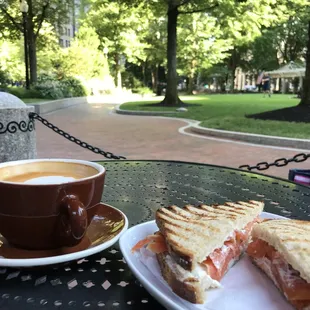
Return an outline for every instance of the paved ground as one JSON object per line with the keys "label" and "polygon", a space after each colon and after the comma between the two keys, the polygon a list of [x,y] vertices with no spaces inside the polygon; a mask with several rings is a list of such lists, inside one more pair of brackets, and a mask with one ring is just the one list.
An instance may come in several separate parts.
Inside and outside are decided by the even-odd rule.
{"label": "paved ground", "polygon": [[[138,116],[124,116],[111,113],[113,105],[80,105],[43,115],[52,123],[82,140],[116,154],[123,155],[130,159],[159,159],[189,161],[236,167],[242,164],[254,164],[260,161],[271,161],[279,157],[289,157],[298,152],[258,146],[243,145],[205,139],[179,134],[178,129],[186,124],[182,121],[176,120]],[[66,140],[41,124],[36,124],[38,157],[44,158],[51,157],[94,160],[103,158]],[[269,169],[264,173],[287,178],[289,167]],[[291,164],[289,168],[310,168],[310,161],[300,164]]]}

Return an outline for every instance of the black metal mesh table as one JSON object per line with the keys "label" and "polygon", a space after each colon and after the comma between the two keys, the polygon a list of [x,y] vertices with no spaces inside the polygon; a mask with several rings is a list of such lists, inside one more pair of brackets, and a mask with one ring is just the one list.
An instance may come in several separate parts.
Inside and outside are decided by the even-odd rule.
{"label": "black metal mesh table", "polygon": [[[191,163],[159,161],[107,161],[101,162],[107,169],[106,183],[103,197],[103,201],[124,211],[128,217],[131,226],[153,219],[154,211],[159,207],[175,204],[182,206],[189,204],[211,203],[252,199],[265,201],[265,211],[288,217],[309,220],[310,216],[310,188],[272,177],[221,167]],[[67,265],[51,268],[17,270],[13,269],[0,269],[0,309],[111,309],[163,309],[144,289],[131,273],[122,257],[117,244],[115,246],[103,252]]]}

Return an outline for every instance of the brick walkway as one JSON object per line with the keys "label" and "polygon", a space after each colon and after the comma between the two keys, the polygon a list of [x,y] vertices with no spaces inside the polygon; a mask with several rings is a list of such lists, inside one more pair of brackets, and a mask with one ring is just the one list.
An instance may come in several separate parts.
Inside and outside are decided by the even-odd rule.
{"label": "brick walkway", "polygon": [[[157,159],[189,161],[227,166],[235,168],[242,164],[254,164],[260,161],[271,161],[279,157],[289,157],[298,152],[292,151],[229,143],[192,137],[178,133],[178,128],[186,124],[178,120],[152,118],[140,116],[124,116],[111,113],[112,105],[80,105],[57,111],[44,116],[52,123],[82,140],[116,154],[123,155],[130,159]],[[38,158],[70,158],[90,160],[102,159],[103,158],[66,140],[38,122],[36,126]],[[268,174],[287,178],[289,167],[268,169]],[[291,164],[289,168],[310,168],[310,161],[300,164]]]}

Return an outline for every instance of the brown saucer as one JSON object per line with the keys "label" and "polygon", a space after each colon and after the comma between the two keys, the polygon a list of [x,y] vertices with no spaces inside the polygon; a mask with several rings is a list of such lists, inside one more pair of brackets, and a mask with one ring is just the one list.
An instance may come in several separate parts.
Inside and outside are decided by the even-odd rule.
{"label": "brown saucer", "polygon": [[91,223],[88,228],[85,236],[78,245],[71,247],[66,247],[49,250],[28,250],[20,249],[9,244],[4,237],[0,234],[0,266],[11,267],[29,267],[46,265],[62,263],[92,255],[105,249],[118,241],[120,234],[126,230],[128,226],[128,221],[126,217],[122,212],[115,208],[106,204],[100,203],[98,208],[93,208],[96,212]]}

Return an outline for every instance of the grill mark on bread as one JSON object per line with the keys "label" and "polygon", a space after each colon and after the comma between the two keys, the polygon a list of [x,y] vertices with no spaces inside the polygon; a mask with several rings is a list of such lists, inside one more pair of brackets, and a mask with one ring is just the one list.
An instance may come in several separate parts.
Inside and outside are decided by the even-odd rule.
{"label": "grill mark on bread", "polygon": [[202,228],[206,227],[207,223],[206,222],[197,220],[193,221],[184,220],[172,219],[164,215],[160,215],[162,216],[158,216],[158,219],[161,219],[166,222],[164,224],[163,222],[164,228],[166,224],[169,224],[178,228],[182,228],[186,226],[183,225],[189,224],[192,228],[193,227],[197,226]]}
{"label": "grill mark on bread", "polygon": [[[227,213],[228,212],[223,212],[216,210],[213,208],[208,206],[202,205],[201,206],[199,209],[195,207],[190,207],[189,209],[186,205],[185,209],[191,212],[192,212],[196,215],[202,216],[208,218],[208,217],[216,219],[220,218],[218,217],[220,216],[225,217],[229,216],[231,218],[236,218],[236,215]],[[226,209],[225,211],[227,211]]]}
{"label": "grill mark on bread", "polygon": [[197,207],[187,204],[183,209],[175,205],[159,209],[156,213],[156,222],[161,232],[166,239],[168,247],[168,252],[178,264],[188,271],[192,271],[196,265],[206,259],[206,257],[216,249],[221,247],[229,235],[236,229],[241,229],[250,221],[260,214],[264,205],[263,203],[251,204],[251,208],[246,205],[230,203],[233,205],[216,205],[209,206],[204,204]]}
{"label": "grill mark on bread", "polygon": [[197,217],[197,216],[207,218],[215,218],[215,215],[213,211],[213,215],[211,212],[206,212],[203,210],[196,208],[198,207],[188,206],[188,205],[184,207],[184,209],[192,214]]}
{"label": "grill mark on bread", "polygon": [[253,200],[248,201],[250,202],[239,201],[235,202],[240,205],[246,206],[253,209],[258,206],[259,206],[260,203],[264,203],[262,202],[255,201]]}
{"label": "grill mark on bread", "polygon": [[[197,213],[191,212],[189,209],[185,208],[189,206],[192,207],[194,206],[188,205],[183,208],[181,208],[174,206],[173,207],[170,211],[170,212],[175,211],[175,215],[176,214],[185,218],[191,221],[195,220],[193,219],[197,219],[201,218],[200,214],[199,213],[199,217]],[[206,217],[211,219],[216,218],[215,215],[211,215],[207,214],[206,215],[202,217]]]}
{"label": "grill mark on bread", "polygon": [[190,219],[192,218],[192,214],[184,210],[183,209],[176,206],[171,206],[169,209],[170,211],[175,213],[181,216],[186,217]]}
{"label": "grill mark on bread", "polygon": [[[245,210],[246,209],[239,207],[232,207],[227,205],[227,206],[218,205],[214,208],[211,206],[205,205],[203,204],[199,206],[202,207],[200,208],[206,209],[206,207],[215,209],[217,211],[223,211],[241,214],[246,214],[243,212],[241,212]],[[240,212],[237,211],[242,211]]]}
{"label": "grill mark on bread", "polygon": [[[189,209],[187,208],[190,206],[185,206],[182,210],[185,210],[182,212],[186,212],[191,215],[189,216],[182,216],[184,215],[180,212],[175,213],[170,210],[169,211],[164,209],[164,208],[159,210],[158,213],[160,214],[164,214],[168,215],[168,213],[173,218],[181,220],[186,220],[190,222],[197,221],[201,221],[201,217],[203,217],[205,219],[215,219],[218,217],[213,214],[209,214],[205,213],[206,214],[191,212],[195,210]],[[195,208],[191,206],[189,207],[191,208]]]}
{"label": "grill mark on bread", "polygon": [[224,205],[231,208],[235,210],[241,210],[245,211],[243,212],[244,214],[249,213],[250,213],[257,208],[258,205],[244,204],[238,203],[228,202],[224,204]]}
{"label": "grill mark on bread", "polygon": [[227,207],[234,212],[241,214],[246,214],[244,213],[248,212],[248,208],[244,208],[244,207],[240,205],[236,205],[234,206],[230,204],[225,204],[226,209]]}
{"label": "grill mark on bread", "polygon": [[217,215],[217,217],[219,216],[228,217],[234,219],[238,218],[237,217],[236,212],[233,212],[229,210],[225,209],[220,209],[222,208],[215,209],[209,206],[203,205],[202,204],[201,208],[206,211],[211,212]]}
{"label": "grill mark on bread", "polygon": [[[199,217],[199,218],[203,217],[205,219],[216,219],[220,216],[218,215],[224,215],[222,212],[215,212],[214,210],[210,210],[200,209],[193,207],[189,207],[185,206],[186,210]],[[227,213],[225,214],[227,217]]]}
{"label": "grill mark on bread", "polygon": [[201,208],[204,210],[215,210],[212,212],[219,213],[217,212],[226,213],[237,213],[236,210],[237,209],[232,207],[221,205],[217,205],[216,207],[203,204],[202,203]]}
{"label": "grill mark on bread", "polygon": [[178,214],[166,209],[161,209],[160,211],[159,209],[159,214],[163,214],[179,220],[188,220],[189,222],[190,218],[186,217],[183,216]]}
{"label": "grill mark on bread", "polygon": [[230,203],[228,202],[223,205],[226,207],[228,207],[234,211],[232,212],[236,212],[238,211],[236,210],[241,211],[237,213],[246,214],[248,211],[249,213],[249,208],[246,208],[245,206],[238,204],[234,203]]}

